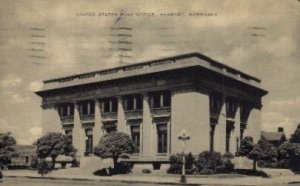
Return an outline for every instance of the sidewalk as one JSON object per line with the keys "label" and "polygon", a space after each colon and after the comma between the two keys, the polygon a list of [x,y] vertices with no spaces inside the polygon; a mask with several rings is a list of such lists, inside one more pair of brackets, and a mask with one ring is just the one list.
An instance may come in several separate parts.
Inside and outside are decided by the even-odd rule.
{"label": "sidewalk", "polygon": [[[108,177],[106,176],[95,176],[92,174],[82,173],[79,168],[74,168],[70,169],[64,169],[53,171],[43,177],[46,179],[61,179],[84,180],[107,181],[116,181],[132,183],[146,183],[169,184],[180,184],[180,175],[160,175],[142,174],[140,175],[132,174],[116,175]],[[270,185],[279,184],[296,183],[300,182],[300,175],[295,175],[291,176],[280,176],[272,178],[265,178],[250,176],[224,177],[215,177],[213,176],[205,177],[187,176],[187,184],[196,185],[204,184],[225,185]],[[4,170],[3,173],[5,177],[16,177],[33,178],[37,178],[42,179],[40,175],[36,171],[24,170]]]}

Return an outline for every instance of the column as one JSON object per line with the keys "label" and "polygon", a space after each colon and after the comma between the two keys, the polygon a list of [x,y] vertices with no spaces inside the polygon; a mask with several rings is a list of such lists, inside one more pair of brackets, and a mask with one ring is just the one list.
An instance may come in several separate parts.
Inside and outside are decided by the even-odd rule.
{"label": "column", "polygon": [[119,132],[123,132],[128,133],[129,131],[127,130],[126,121],[124,109],[123,104],[123,100],[121,96],[119,97],[118,98],[118,103],[117,118],[118,122],[117,120],[117,129]]}
{"label": "column", "polygon": [[79,111],[79,104],[75,102],[74,105],[74,120],[73,137],[73,143],[74,147],[78,150],[77,152],[77,156],[83,157],[84,156],[85,146],[85,140],[86,140],[85,136],[85,132],[81,125]]}
{"label": "column", "polygon": [[212,123],[210,125],[210,151],[213,152],[214,150],[214,137],[216,124]]}
{"label": "column", "polygon": [[244,140],[244,132],[246,128],[247,124],[245,123],[240,123],[240,142],[243,138]]}
{"label": "column", "polygon": [[59,114],[57,109],[53,104],[52,106],[48,106],[43,108],[42,113],[42,134],[44,135],[49,132],[61,132],[63,133],[62,127]]}
{"label": "column", "polygon": [[257,143],[260,138],[261,132],[261,110],[258,108],[252,108],[249,115],[247,123],[247,128],[244,133],[244,138],[245,136],[249,136],[253,137],[254,144],[255,143]]}
{"label": "column", "polygon": [[153,131],[152,126],[153,128],[151,113],[149,103],[149,97],[147,94],[143,94],[143,114],[142,133],[142,155],[145,156],[150,156],[155,153],[156,149],[153,149]]}
{"label": "column", "polygon": [[239,142],[240,134],[240,108],[238,104],[238,108],[237,108],[234,120],[235,124],[234,122],[234,130],[232,130],[230,144],[231,142],[230,148],[230,152],[234,154],[237,150],[237,148],[235,147],[239,146]]}
{"label": "column", "polygon": [[97,99],[95,99],[95,119],[94,123],[95,121],[93,132],[93,138],[94,146],[98,145],[98,144],[100,140],[103,135],[102,124],[101,112],[101,108],[100,101]]}
{"label": "column", "polygon": [[221,105],[221,109],[218,120],[218,123],[215,128],[215,137],[216,135],[215,142],[215,146],[214,148],[216,152],[220,152],[222,154],[226,152],[226,100],[225,102],[226,98],[224,97],[223,97]]}
{"label": "column", "polygon": [[182,152],[182,141],[178,140],[178,136],[184,128],[189,134],[191,139],[187,142],[186,149],[185,149],[187,153],[190,152],[195,155],[199,154],[199,152],[206,151],[210,150],[210,132],[209,101],[209,97],[207,93],[199,92],[195,90],[191,89],[180,89],[172,92],[171,105],[171,154],[180,153]]}

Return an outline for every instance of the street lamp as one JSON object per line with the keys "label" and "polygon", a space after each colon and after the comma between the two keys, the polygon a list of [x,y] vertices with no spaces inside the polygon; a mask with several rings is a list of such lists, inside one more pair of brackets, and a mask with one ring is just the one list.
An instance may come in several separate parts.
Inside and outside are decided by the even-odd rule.
{"label": "street lamp", "polygon": [[185,129],[183,129],[179,135],[178,138],[180,140],[182,140],[183,144],[183,150],[182,165],[182,171],[181,178],[180,182],[182,183],[186,183],[185,167],[186,160],[185,159],[185,149],[186,141],[190,139],[190,137],[188,133],[187,133]]}

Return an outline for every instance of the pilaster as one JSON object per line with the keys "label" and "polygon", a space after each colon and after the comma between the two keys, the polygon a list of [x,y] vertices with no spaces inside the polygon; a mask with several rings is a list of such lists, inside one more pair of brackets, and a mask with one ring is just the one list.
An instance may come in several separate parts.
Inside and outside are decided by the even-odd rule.
{"label": "pilaster", "polygon": [[100,140],[103,135],[102,125],[101,112],[101,108],[100,101],[97,99],[95,99],[95,122],[93,130],[93,138],[94,146],[96,146],[99,142]]}
{"label": "pilaster", "polygon": [[126,125],[126,121],[124,109],[123,104],[123,99],[120,95],[120,97],[118,97],[118,103],[117,118],[118,122],[117,120],[117,130],[121,132],[127,133],[129,132],[127,127]]}
{"label": "pilaster", "polygon": [[215,128],[215,145],[214,149],[216,152],[220,152],[222,154],[226,152],[226,98],[227,97],[223,96],[221,105],[221,109],[218,120],[218,123]]}
{"label": "pilaster", "polygon": [[74,120],[73,137],[73,143],[74,147],[78,150],[77,152],[77,156],[83,157],[84,156],[85,146],[85,132],[82,127],[81,125],[79,109],[79,106],[77,102],[75,102],[74,105]]}
{"label": "pilaster", "polygon": [[155,149],[153,149],[153,127],[151,114],[149,102],[149,97],[147,94],[143,94],[143,114],[142,133],[142,155],[145,156],[150,156],[154,153]]}

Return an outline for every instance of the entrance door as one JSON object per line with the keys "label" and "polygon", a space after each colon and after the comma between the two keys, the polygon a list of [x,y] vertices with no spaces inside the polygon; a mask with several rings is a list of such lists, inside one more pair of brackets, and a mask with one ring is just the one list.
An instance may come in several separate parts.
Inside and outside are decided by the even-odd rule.
{"label": "entrance door", "polygon": [[86,129],[86,146],[85,155],[88,155],[93,153],[93,138],[92,129]]}

